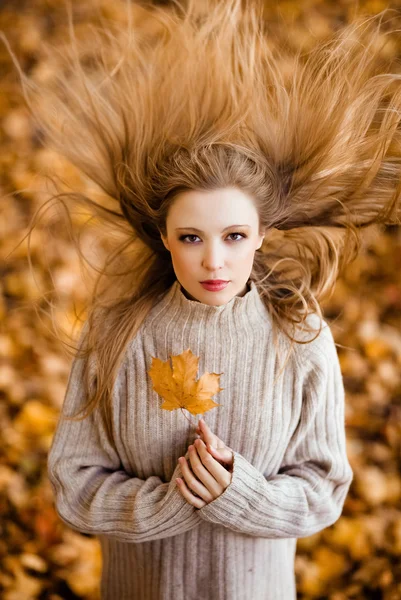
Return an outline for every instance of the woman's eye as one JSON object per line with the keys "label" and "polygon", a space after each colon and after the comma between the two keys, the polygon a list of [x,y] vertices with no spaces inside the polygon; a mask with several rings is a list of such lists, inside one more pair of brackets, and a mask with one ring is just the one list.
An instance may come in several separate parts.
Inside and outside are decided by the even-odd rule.
{"label": "woman's eye", "polygon": [[[183,235],[179,237],[179,240],[182,241],[186,240],[188,238],[194,238],[199,237],[193,234],[189,234],[187,235]],[[191,243],[191,242],[192,241],[188,242]]]}
{"label": "woman's eye", "polygon": [[[241,237],[234,239],[229,240],[231,241],[239,241],[242,239],[247,237],[246,235],[238,232],[232,232],[234,233],[230,233],[227,237],[234,236],[239,236]],[[186,234],[188,235],[183,235],[179,237],[179,241],[183,241],[188,239],[186,238],[197,238],[199,237],[194,234]],[[189,241],[185,243],[190,243],[194,242],[192,240],[188,240]]]}
{"label": "woman's eye", "polygon": [[235,240],[232,241],[240,241],[238,240],[246,237],[245,235],[238,232],[236,232],[234,233],[229,234],[229,236],[240,236],[240,238]]}

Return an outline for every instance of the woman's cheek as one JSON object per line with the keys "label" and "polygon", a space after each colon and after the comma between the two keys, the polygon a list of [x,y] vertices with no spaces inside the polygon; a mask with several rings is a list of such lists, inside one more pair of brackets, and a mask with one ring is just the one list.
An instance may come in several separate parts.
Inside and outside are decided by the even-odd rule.
{"label": "woman's cheek", "polygon": [[253,260],[254,254],[255,252],[253,246],[250,244],[244,244],[242,247],[235,252],[235,254],[234,258],[242,262],[247,262]]}
{"label": "woman's cheek", "polygon": [[184,248],[176,249],[176,250],[173,256],[174,267],[175,266],[177,270],[184,270],[187,272],[194,268],[198,261],[197,254],[193,252],[189,252]]}

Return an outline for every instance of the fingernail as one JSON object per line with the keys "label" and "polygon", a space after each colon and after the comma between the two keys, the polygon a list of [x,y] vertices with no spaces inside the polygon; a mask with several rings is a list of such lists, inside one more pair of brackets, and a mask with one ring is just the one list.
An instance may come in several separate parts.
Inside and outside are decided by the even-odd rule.
{"label": "fingernail", "polygon": [[209,448],[213,450],[214,451],[216,451],[216,448],[212,445],[209,444]]}

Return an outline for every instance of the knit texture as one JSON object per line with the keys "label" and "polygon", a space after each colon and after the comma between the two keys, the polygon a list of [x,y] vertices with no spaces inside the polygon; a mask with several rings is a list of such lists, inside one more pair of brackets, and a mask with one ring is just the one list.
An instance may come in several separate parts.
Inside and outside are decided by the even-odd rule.
{"label": "knit texture", "polygon": [[[103,559],[101,594],[103,600],[294,600],[296,596],[294,565],[297,538],[309,536],[333,524],[340,516],[353,476],[346,452],[343,381],[333,337],[326,323],[318,338],[309,344],[299,344],[275,385],[273,381],[286,355],[288,340],[281,334],[277,351],[273,345],[271,319],[253,280],[245,296],[236,296],[223,306],[211,306],[186,298],[177,279],[149,314],[128,347],[113,390],[112,439],[107,435],[105,425],[97,410],[81,422],[67,421],[60,416],[48,457],[48,472],[59,517],[74,530],[99,537]],[[183,474],[177,461],[180,456],[190,457],[186,448],[199,436],[180,410],[168,411],[160,408],[162,402],[148,374],[153,356],[165,361],[189,348],[199,359],[198,378],[205,372],[220,373],[221,392],[213,399],[221,404],[203,415],[211,430],[234,451],[233,479],[221,496],[198,510],[184,499],[174,481]],[[82,382],[83,359],[74,359],[62,408],[66,415],[74,414],[86,402]]]}

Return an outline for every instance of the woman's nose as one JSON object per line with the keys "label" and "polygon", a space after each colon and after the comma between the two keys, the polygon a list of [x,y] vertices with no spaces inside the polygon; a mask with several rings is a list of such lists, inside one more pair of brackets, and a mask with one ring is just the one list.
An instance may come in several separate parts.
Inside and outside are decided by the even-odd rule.
{"label": "woman's nose", "polygon": [[202,262],[203,266],[209,270],[217,270],[224,265],[224,253],[222,249],[216,246],[209,246],[205,251]]}

